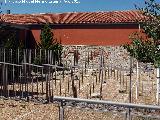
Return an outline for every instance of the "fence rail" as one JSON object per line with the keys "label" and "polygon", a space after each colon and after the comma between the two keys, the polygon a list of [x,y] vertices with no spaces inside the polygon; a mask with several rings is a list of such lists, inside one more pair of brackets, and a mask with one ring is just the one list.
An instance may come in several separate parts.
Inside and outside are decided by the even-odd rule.
{"label": "fence rail", "polygon": [[[95,110],[108,111],[114,111],[126,113],[126,117],[125,120],[131,120],[131,112],[135,114],[134,115],[137,113],[142,115],[145,116],[145,115],[149,117],[149,116],[155,118],[160,118],[160,114],[159,116],[160,110],[160,106],[146,105],[142,105],[130,103],[123,103],[110,101],[106,101],[100,100],[102,101],[92,100],[76,98],[64,97],[58,96],[54,96],[54,100],[59,103],[59,120],[64,120],[64,108],[68,106],[73,107],[77,107],[83,109],[87,108],[90,109]],[[155,114],[156,113],[158,114]]]}

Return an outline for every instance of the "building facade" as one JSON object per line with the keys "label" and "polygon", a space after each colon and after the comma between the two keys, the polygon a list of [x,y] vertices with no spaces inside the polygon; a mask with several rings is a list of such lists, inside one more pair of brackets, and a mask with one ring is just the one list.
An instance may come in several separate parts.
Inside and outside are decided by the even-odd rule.
{"label": "building facade", "polygon": [[67,13],[39,14],[7,14],[1,15],[1,19],[4,24],[8,24],[19,29],[18,32],[19,39],[24,41],[26,46],[31,48],[35,46],[39,41],[40,43],[40,38],[41,28],[42,28],[44,24],[49,23],[54,35],[58,42],[61,42],[62,45],[99,45],[104,46],[111,45],[115,46],[116,45],[121,45],[130,42],[129,37],[129,35],[140,30],[140,26],[139,24],[141,21],[142,23],[145,18],[141,13],[142,12],[134,10],[132,11],[123,11],[101,12],[85,12],[71,13]]}

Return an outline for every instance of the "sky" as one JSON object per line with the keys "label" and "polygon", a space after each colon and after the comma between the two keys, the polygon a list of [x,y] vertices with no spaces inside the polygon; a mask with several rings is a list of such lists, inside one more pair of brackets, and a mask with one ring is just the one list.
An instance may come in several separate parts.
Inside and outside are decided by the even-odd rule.
{"label": "sky", "polygon": [[[2,10],[4,14],[7,11],[5,10],[10,10],[11,12],[12,13],[17,14],[21,14],[42,13],[55,13],[72,12],[85,12],[104,11],[108,11],[127,10],[134,10],[135,8],[134,4],[135,4],[139,6],[144,6],[144,0],[4,0],[0,0],[0,2],[3,2]],[[160,0],[157,0],[157,2],[160,2]],[[44,1],[44,3],[42,2]],[[41,3],[38,3],[39,2]]]}

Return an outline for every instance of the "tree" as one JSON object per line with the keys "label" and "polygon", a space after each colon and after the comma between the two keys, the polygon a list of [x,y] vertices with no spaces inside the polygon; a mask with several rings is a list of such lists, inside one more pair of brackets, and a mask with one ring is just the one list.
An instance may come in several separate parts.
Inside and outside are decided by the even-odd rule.
{"label": "tree", "polygon": [[143,8],[138,7],[136,6],[137,9],[140,10],[143,15],[147,17],[144,18],[146,18],[144,22],[142,23],[140,23],[144,31],[143,31],[147,36],[147,38],[143,38],[141,34],[139,33],[135,33],[131,35],[130,39],[132,40],[131,44],[128,44],[124,45],[124,48],[126,48],[130,54],[130,55],[134,57],[139,61],[147,63],[153,63],[156,67],[160,66],[160,47],[159,49],[160,41],[160,4],[156,3],[155,0],[146,0],[145,3],[146,6]]}
{"label": "tree", "polygon": [[56,38],[55,38],[51,28],[50,28],[49,24],[45,24],[43,28],[42,29],[40,36],[41,43],[40,41],[39,46],[41,49],[56,50],[62,50],[62,45],[61,47],[60,42],[59,44]]}
{"label": "tree", "polygon": [[39,44],[40,48],[43,49],[51,49],[51,48],[53,45],[53,41],[56,41],[56,39],[54,39],[54,37],[50,27],[49,28],[49,24],[48,24],[44,25],[44,26],[41,31],[40,38],[41,42]]}
{"label": "tree", "polygon": [[[127,44],[123,46],[125,47],[130,54],[130,55],[134,57],[139,61],[147,63],[153,63],[157,69],[157,92],[156,96],[157,100],[157,104],[159,104],[160,82],[160,3],[158,3],[154,0],[145,0],[145,6],[146,7],[142,8],[136,6],[137,9],[140,10],[145,17],[145,21],[142,23],[140,23],[144,31],[144,32],[147,36],[147,38],[143,38],[141,35],[141,34],[134,33],[132,37],[131,38],[132,41],[131,44]],[[136,88],[137,90],[138,83],[136,80],[137,84]],[[137,91],[136,89],[136,93],[137,95]],[[138,64],[137,65],[138,67]]]}
{"label": "tree", "polygon": [[40,38],[40,43],[38,43],[38,48],[42,49],[42,57],[41,62],[39,57],[41,56],[37,57],[36,60],[38,62],[35,62],[39,64],[46,63],[47,60],[45,59],[47,59],[44,52],[46,52],[43,50],[52,50],[52,51],[54,55],[54,64],[57,60],[58,64],[61,64],[61,58],[62,46],[57,40],[54,36],[54,35],[51,28],[50,28],[49,24],[45,24],[41,31]]}
{"label": "tree", "polygon": [[160,35],[160,3],[155,2],[155,0],[146,0],[145,3],[146,6],[143,8],[141,8],[137,7],[137,9],[141,10],[143,12],[143,16],[144,14],[147,18],[143,24],[141,24],[145,32],[148,36],[148,37],[153,38],[153,40],[155,43],[156,45],[158,41],[159,43]]}

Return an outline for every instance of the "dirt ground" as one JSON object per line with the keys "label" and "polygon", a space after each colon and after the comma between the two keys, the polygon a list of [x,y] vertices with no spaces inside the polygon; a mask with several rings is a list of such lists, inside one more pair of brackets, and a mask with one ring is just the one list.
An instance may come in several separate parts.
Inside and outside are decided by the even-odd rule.
{"label": "dirt ground", "polygon": [[[17,101],[8,99],[9,100],[0,99],[0,120],[58,120],[58,116],[59,110],[57,104],[44,104],[32,102],[25,102],[21,100]],[[112,73],[109,73],[109,77],[107,71],[106,73],[107,75],[102,79],[104,79],[102,85],[102,98],[103,100],[107,100],[121,102],[129,102],[129,76],[125,75],[117,78],[117,71],[113,71]],[[156,87],[155,74],[153,73],[149,76],[151,77],[145,77],[148,76],[144,73],[143,73],[139,82],[139,94],[138,99],[136,99],[135,94],[135,85],[136,75],[132,75],[132,103],[143,104],[148,104],[155,105],[156,103],[155,95],[156,93]],[[123,114],[116,112],[117,113],[106,112],[102,112],[89,110],[83,109],[85,110],[73,108],[66,108],[65,111],[65,120],[115,120],[119,119],[120,120],[124,120],[125,118],[125,113]],[[93,72],[88,72],[88,73],[84,75],[84,80],[75,80],[75,85],[77,88],[78,96],[79,98],[83,98],[94,99],[92,95],[94,94],[98,94],[100,93],[100,89],[101,81],[97,80],[95,75],[91,75],[92,73]],[[50,83],[51,89],[51,93],[52,91],[54,95],[60,96],[60,89],[61,91],[61,96],[65,96],[70,97],[73,95],[71,85],[71,81],[70,76],[69,74],[65,76],[64,80],[61,81],[62,76],[57,76],[56,85],[55,87],[55,81],[51,81]],[[39,89],[40,90],[37,91],[42,92],[42,82],[37,83],[33,83],[31,87],[29,84],[29,90],[32,91],[32,89],[35,93],[37,90],[37,84]],[[132,120],[146,120],[142,117],[136,117]],[[46,87],[45,84],[45,80],[44,82],[43,90],[44,92]],[[80,74],[77,74],[78,78],[81,78]],[[12,90],[12,85],[8,87]],[[98,72],[97,75],[98,77]],[[17,87],[18,89],[18,84]],[[158,119],[153,119],[156,120]]]}
{"label": "dirt ground", "polygon": [[[52,103],[48,104],[41,104],[30,102],[19,101],[11,100],[6,100],[0,99],[0,120],[58,120],[59,118],[59,109],[57,105]],[[87,109],[71,108],[65,108],[64,116],[64,120],[125,120],[126,118],[126,113],[111,112],[107,112],[97,111]],[[133,115],[132,120],[158,120],[157,118],[153,119],[142,117],[138,117],[134,116]]]}
{"label": "dirt ground", "polygon": [[[58,120],[58,106],[54,104],[36,104],[31,102],[29,103],[11,100],[0,100],[0,120]],[[67,109],[66,107],[65,112],[65,120],[107,120],[112,120],[113,118],[118,119],[123,117],[118,115],[112,116],[112,113],[108,113],[98,112],[83,110],[82,111],[77,109]]]}

